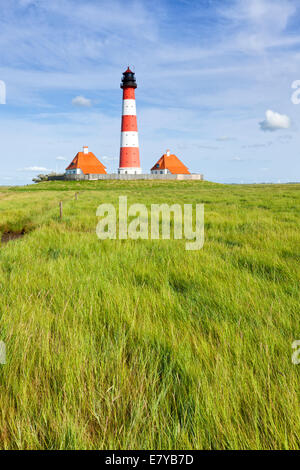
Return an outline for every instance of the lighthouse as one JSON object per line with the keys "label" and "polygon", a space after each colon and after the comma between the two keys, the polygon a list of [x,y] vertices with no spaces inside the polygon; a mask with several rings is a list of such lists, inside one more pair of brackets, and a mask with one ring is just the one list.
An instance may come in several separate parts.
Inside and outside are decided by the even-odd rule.
{"label": "lighthouse", "polygon": [[122,124],[121,129],[120,159],[118,173],[121,174],[141,174],[142,171],[140,165],[139,150],[138,135],[136,111],[135,90],[137,87],[135,75],[129,68],[123,73],[121,87],[123,90]]}

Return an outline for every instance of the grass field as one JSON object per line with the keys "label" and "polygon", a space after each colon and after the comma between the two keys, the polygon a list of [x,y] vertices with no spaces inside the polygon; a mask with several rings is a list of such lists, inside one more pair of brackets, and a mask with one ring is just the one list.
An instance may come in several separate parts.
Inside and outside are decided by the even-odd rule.
{"label": "grass field", "polygon": [[[0,188],[0,232],[25,232],[25,236],[0,246],[0,339],[6,342],[7,363],[0,366],[0,449],[298,449],[300,440],[300,367],[292,364],[292,342],[300,338],[299,318],[300,242],[299,218],[300,185],[225,186],[204,182],[137,182],[104,181],[100,182],[54,182],[25,187]],[[96,209],[103,201],[118,204],[119,195],[128,195],[128,203],[205,203],[205,245],[201,251],[185,251],[185,241],[117,240],[98,241],[95,231],[97,223]],[[58,202],[63,199],[64,217],[59,219]],[[80,191],[78,200],[73,199],[76,191]]]}

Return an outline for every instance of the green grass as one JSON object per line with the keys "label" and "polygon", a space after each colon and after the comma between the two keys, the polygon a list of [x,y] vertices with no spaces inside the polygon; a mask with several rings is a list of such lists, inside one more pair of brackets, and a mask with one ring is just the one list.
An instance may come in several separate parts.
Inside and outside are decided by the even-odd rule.
{"label": "green grass", "polygon": [[[25,230],[26,235],[21,239],[0,245],[0,340],[6,341],[7,363],[0,366],[0,449],[298,449],[300,440],[299,398],[300,392],[300,367],[292,364],[292,342],[300,338],[299,320],[300,240],[299,219],[300,185],[226,186],[203,182],[141,182],[100,181],[96,182],[54,182],[25,187],[0,188],[0,232]],[[128,203],[205,203],[205,246],[200,252],[185,251],[185,241],[98,240],[96,236],[96,207],[105,202],[118,203],[118,195],[128,195]],[[59,221],[58,202],[64,200],[64,219]],[[73,200],[75,191],[80,191],[78,201]]]}

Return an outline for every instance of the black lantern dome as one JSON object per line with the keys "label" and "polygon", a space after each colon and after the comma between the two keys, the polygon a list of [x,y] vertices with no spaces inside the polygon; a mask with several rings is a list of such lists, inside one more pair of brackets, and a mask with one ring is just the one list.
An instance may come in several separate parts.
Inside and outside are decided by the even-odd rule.
{"label": "black lantern dome", "polygon": [[122,89],[127,88],[137,88],[136,80],[135,77],[135,73],[131,71],[129,67],[128,67],[126,71],[123,74],[122,82],[120,86]]}

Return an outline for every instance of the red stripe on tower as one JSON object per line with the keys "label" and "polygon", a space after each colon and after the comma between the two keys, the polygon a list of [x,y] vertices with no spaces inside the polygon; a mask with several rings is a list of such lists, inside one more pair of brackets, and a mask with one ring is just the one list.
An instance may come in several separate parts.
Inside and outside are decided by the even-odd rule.
{"label": "red stripe on tower", "polygon": [[140,165],[139,151],[138,134],[136,113],[135,90],[137,87],[135,75],[129,68],[123,73],[121,87],[123,90],[123,100],[122,121],[121,134],[120,157],[119,168],[118,170],[119,174],[141,174],[142,171]]}

